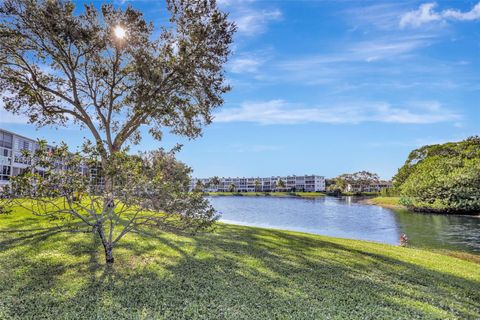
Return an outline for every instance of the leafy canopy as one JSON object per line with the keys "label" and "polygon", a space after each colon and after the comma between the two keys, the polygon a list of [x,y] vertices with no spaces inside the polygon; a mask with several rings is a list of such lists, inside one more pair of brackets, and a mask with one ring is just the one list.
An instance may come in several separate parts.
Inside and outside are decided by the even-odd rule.
{"label": "leafy canopy", "polygon": [[346,192],[348,189],[348,185],[356,186],[361,189],[366,188],[374,184],[378,183],[380,179],[378,174],[365,171],[360,171],[352,174],[346,173],[340,175],[334,179],[334,183],[329,186],[328,189],[331,192],[339,193],[340,192]]}
{"label": "leafy canopy", "polygon": [[[235,26],[227,20],[227,14],[219,11],[214,0],[198,1],[166,0],[170,18],[169,23],[161,27],[158,38],[154,39],[154,26],[143,18],[143,14],[129,6],[125,11],[106,3],[99,9],[92,5],[85,5],[83,10],[77,10],[72,1],[22,0],[4,0],[0,5],[0,92],[7,111],[28,116],[30,122],[40,126],[49,125],[64,126],[74,122],[90,130],[99,149],[104,157],[113,152],[120,150],[127,140],[137,143],[141,140],[139,128],[146,126],[155,139],[160,139],[163,127],[168,127],[175,133],[192,138],[199,137],[203,125],[210,123],[212,111],[223,103],[222,95],[230,89],[226,83],[223,69],[228,57]],[[125,38],[117,37],[115,31],[118,26],[125,30]]]}
{"label": "leafy canopy", "polygon": [[459,213],[480,212],[480,137],[472,137],[463,141],[425,146],[412,151],[404,165],[399,169],[397,174],[394,178],[394,186],[399,189],[402,196],[401,203],[418,210]]}

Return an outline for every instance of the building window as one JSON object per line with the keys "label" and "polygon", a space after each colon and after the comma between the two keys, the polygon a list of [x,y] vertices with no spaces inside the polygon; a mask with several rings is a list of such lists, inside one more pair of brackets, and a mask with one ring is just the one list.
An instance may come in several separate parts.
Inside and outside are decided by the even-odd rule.
{"label": "building window", "polygon": [[0,148],[0,156],[7,157],[11,157],[12,153],[12,150],[7,148],[1,147]]}
{"label": "building window", "polygon": [[10,166],[0,166],[0,179],[3,180],[9,180],[10,176],[10,172],[11,168]]}
{"label": "building window", "polygon": [[12,146],[13,140],[13,135],[5,132],[0,132],[0,147],[10,148],[11,150]]}
{"label": "building window", "polygon": [[2,175],[10,175],[10,168],[12,167],[8,166],[2,166],[2,170],[0,172]]}

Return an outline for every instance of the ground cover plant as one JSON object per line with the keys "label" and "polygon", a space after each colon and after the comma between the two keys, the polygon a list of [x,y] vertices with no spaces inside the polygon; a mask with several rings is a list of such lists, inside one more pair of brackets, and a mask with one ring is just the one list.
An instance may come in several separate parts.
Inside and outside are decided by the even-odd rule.
{"label": "ground cover plant", "polygon": [[12,214],[0,216],[0,319],[50,318],[69,319],[89,318],[132,319],[322,319],[326,318],[349,319],[381,318],[408,319],[476,319],[480,317],[480,268],[478,264],[423,250],[291,232],[218,224],[214,232],[188,236],[160,233],[143,236],[149,231],[140,229],[126,235],[116,250],[116,262],[112,267],[105,266],[100,240],[91,233],[62,231],[66,226],[52,226],[46,217],[37,217],[17,208]]}

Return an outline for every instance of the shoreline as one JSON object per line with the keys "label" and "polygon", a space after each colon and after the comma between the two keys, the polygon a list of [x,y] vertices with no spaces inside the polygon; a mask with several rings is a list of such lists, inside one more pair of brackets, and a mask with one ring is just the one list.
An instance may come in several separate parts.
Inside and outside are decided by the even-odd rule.
{"label": "shoreline", "polygon": [[463,213],[441,212],[431,211],[413,210],[405,206],[399,204],[398,202],[400,198],[398,197],[375,197],[377,198],[365,199],[360,202],[367,205],[374,205],[389,209],[402,210],[407,211],[413,213],[422,214],[443,215],[464,216],[471,217],[480,218],[480,213],[475,212],[471,213]]}
{"label": "shoreline", "polygon": [[316,233],[303,230],[295,230],[279,227],[274,227],[260,226],[252,224],[247,224],[231,221],[223,221],[219,220],[218,223],[219,227],[225,226],[228,227],[230,226],[269,232],[276,232],[295,235],[303,235],[309,237],[315,237],[322,238],[328,241],[341,241],[350,242],[353,244],[358,243],[358,245],[364,244],[365,245],[375,245],[386,246],[392,248],[405,248],[411,250],[423,251],[425,252],[452,257],[462,260],[472,262],[480,265],[480,254],[474,252],[459,250],[453,250],[441,248],[426,247],[411,245],[406,246],[408,247],[403,247],[399,244],[394,244],[372,240],[353,238]]}
{"label": "shoreline", "polygon": [[398,203],[399,199],[399,197],[377,197],[373,198],[367,199],[361,201],[361,203],[368,205],[374,205],[390,209],[400,209],[410,211],[406,206],[401,205]]}
{"label": "shoreline", "polygon": [[206,192],[205,194],[208,196],[219,196],[217,197],[226,196],[235,196],[240,197],[244,196],[249,197],[282,197],[305,198],[312,198],[325,197],[327,194],[320,192]]}
{"label": "shoreline", "polygon": [[256,197],[291,197],[310,198],[327,197],[325,196],[334,197],[353,197],[357,198],[374,197],[378,197],[378,193],[373,194],[369,193],[361,194],[352,194],[348,193],[337,195],[330,194],[326,192],[205,192],[204,194],[207,196],[239,196]]}

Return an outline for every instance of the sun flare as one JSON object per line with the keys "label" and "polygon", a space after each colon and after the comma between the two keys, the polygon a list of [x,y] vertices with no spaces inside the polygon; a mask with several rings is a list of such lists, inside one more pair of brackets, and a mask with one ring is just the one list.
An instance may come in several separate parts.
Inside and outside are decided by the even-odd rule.
{"label": "sun flare", "polygon": [[126,30],[122,27],[120,26],[116,26],[114,30],[115,36],[120,39],[121,39],[125,38],[126,34]]}

